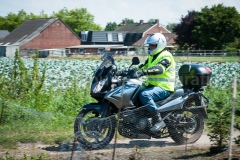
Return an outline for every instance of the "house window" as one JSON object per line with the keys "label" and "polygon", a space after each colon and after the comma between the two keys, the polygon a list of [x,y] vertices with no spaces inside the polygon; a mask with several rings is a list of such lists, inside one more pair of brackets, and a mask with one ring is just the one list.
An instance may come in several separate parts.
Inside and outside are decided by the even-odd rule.
{"label": "house window", "polygon": [[84,53],[84,48],[79,48],[78,52],[80,53]]}
{"label": "house window", "polygon": [[70,53],[70,49],[65,49],[65,53],[68,53],[66,54]]}
{"label": "house window", "polygon": [[85,34],[81,34],[81,39],[82,41],[86,41],[87,39],[87,35]]}
{"label": "house window", "polygon": [[112,33],[108,33],[107,35],[108,41],[112,41]]}
{"label": "house window", "polygon": [[118,40],[119,42],[123,42],[123,37],[122,33],[118,33]]}
{"label": "house window", "polygon": [[98,53],[103,53],[104,52],[104,48],[98,48]]}
{"label": "house window", "polygon": [[127,39],[130,43],[132,40],[132,38],[133,34],[127,34],[128,36],[127,35]]}

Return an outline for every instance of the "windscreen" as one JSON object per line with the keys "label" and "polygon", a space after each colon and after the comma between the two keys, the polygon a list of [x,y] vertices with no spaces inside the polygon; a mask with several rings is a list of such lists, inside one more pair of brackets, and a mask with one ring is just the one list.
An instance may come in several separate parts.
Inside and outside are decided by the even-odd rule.
{"label": "windscreen", "polygon": [[101,59],[102,59],[102,63],[100,65],[96,70],[96,71],[93,76],[96,78],[101,77],[102,77],[106,76],[110,69],[114,64],[114,60],[112,55],[110,54],[112,53],[104,53]]}
{"label": "windscreen", "polygon": [[111,87],[111,72],[113,68],[114,63],[115,65],[113,57],[111,53],[104,53],[102,57],[101,56],[102,62],[98,68],[96,70],[93,76],[93,78],[91,88],[91,93],[97,94],[98,93],[103,92],[107,90]]}

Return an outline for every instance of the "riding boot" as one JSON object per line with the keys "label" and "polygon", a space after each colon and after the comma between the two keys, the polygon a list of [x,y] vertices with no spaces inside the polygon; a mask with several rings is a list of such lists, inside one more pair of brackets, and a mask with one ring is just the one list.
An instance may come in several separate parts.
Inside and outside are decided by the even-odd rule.
{"label": "riding boot", "polygon": [[153,116],[152,117],[152,124],[154,124],[150,130],[151,132],[155,134],[156,133],[161,129],[165,127],[166,125],[164,121],[162,120],[161,115],[159,112],[154,112]]}

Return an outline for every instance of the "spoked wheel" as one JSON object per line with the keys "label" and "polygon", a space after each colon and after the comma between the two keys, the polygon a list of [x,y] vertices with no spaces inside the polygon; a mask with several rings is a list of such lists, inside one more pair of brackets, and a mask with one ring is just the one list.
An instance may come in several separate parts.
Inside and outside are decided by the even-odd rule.
{"label": "spoked wheel", "polygon": [[107,117],[105,118],[101,118],[101,115],[96,112],[97,111],[90,109],[92,110],[82,110],[76,118],[74,126],[74,132],[78,140],[83,146],[85,149],[89,149],[93,150],[96,149],[100,149],[104,147],[109,144],[113,137],[114,136],[116,121],[114,116]]}
{"label": "spoked wheel", "polygon": [[193,143],[197,141],[201,136],[203,132],[204,126],[204,120],[203,116],[195,111],[191,110],[186,111],[182,110],[177,110],[179,111],[174,112],[175,117],[177,121],[177,123],[173,125],[169,125],[168,127],[169,133],[172,139],[178,144],[184,144]]}

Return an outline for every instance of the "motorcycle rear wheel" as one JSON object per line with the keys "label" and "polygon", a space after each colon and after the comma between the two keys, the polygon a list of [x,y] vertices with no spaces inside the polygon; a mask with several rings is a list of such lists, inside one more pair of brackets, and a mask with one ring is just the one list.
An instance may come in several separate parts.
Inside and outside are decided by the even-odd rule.
{"label": "motorcycle rear wheel", "polygon": [[172,125],[169,125],[168,128],[169,133],[171,138],[178,144],[180,145],[185,144],[190,144],[196,142],[201,136],[203,132],[204,128],[204,119],[201,113],[200,115],[195,109],[195,111],[191,110],[186,111],[182,110],[179,110],[174,113],[179,116],[179,120],[182,124],[183,125],[179,125],[177,124],[176,126]]}
{"label": "motorcycle rear wheel", "polygon": [[83,148],[91,150],[95,150],[103,148],[109,144],[113,138],[115,131],[116,120],[114,116],[107,117],[105,118],[101,118],[101,115],[93,109],[88,109],[90,110],[82,110],[78,115],[75,120],[74,127],[74,132],[77,139],[82,145]]}

